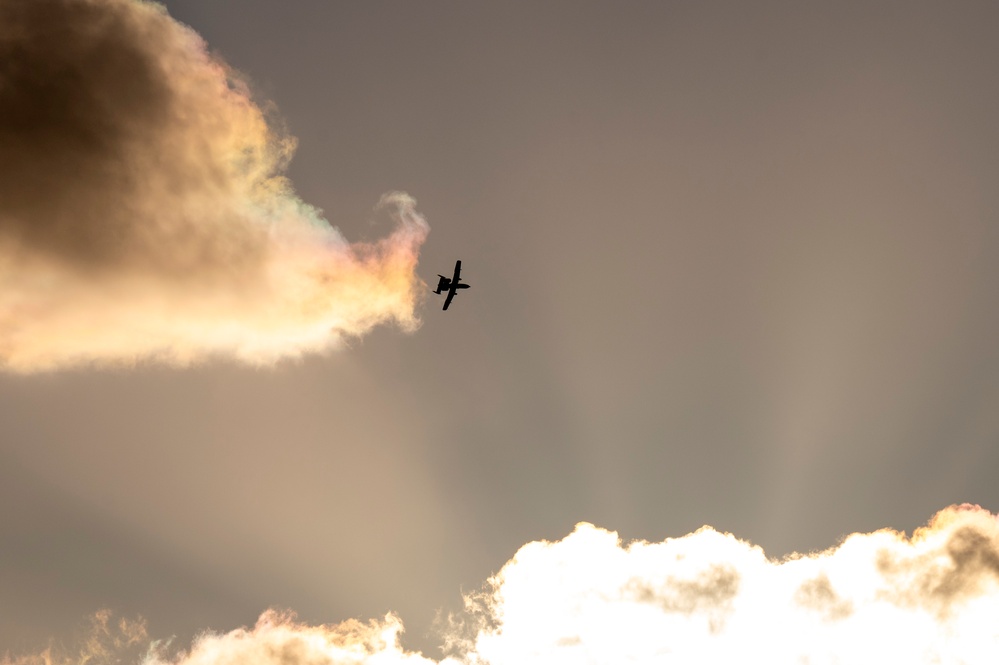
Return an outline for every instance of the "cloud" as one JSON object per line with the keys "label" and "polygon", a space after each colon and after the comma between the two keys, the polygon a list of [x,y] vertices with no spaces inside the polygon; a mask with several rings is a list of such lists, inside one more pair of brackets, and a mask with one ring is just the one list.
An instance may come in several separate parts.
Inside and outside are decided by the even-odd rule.
{"label": "cloud", "polygon": [[[623,544],[615,533],[582,523],[562,541],[526,544],[479,592],[467,595],[465,611],[442,622],[443,660],[403,650],[398,640],[403,626],[395,615],[365,623],[354,621],[324,627],[299,624],[292,615],[267,611],[253,628],[201,635],[188,650],[170,652],[161,644],[148,642],[144,665],[331,665],[336,664],[493,665],[766,662],[775,665],[841,663],[881,665],[885,663],[993,665],[999,649],[999,520],[978,506],[963,505],[946,508],[910,537],[889,529],[849,536],[828,551],[770,560],[759,547],[706,527],[688,535],[655,543],[640,541]],[[128,644],[137,631],[125,622],[113,637],[104,623],[103,644]],[[48,660],[8,659],[4,665],[67,665],[84,661],[55,657],[48,651]],[[80,652],[108,654],[114,650],[101,647]]]}
{"label": "cloud", "polygon": [[150,656],[145,665],[295,665],[299,664],[320,665],[391,665],[431,665],[435,662],[417,654],[404,651],[399,644],[399,634],[403,627],[398,619],[391,614],[381,621],[362,622],[350,621],[333,626],[308,626],[296,623],[293,616],[270,611],[262,615],[253,630],[241,629],[224,634],[203,636],[190,651],[174,657]]}
{"label": "cloud", "polygon": [[87,634],[81,641],[77,649],[71,652],[51,647],[39,653],[13,658],[8,655],[0,660],[0,665],[107,665],[127,663],[137,663],[145,659],[145,654],[150,651],[151,644],[148,637],[145,624],[141,619],[131,620],[120,618],[116,621],[109,610],[101,610],[90,618]]}
{"label": "cloud", "polygon": [[452,640],[452,654],[473,663],[612,663],[631,662],[906,663],[988,663],[999,653],[999,568],[999,524],[996,517],[976,506],[957,506],[942,511],[910,537],[892,530],[850,535],[837,548],[774,562],[760,548],[707,527],[686,536],[658,543],[636,542],[624,546],[615,534],[583,523],[562,542],[527,544],[471,602],[472,618],[458,617],[451,624],[464,629],[464,639]]}
{"label": "cloud", "polygon": [[410,329],[418,324],[414,311],[422,285],[415,273],[418,251],[429,230],[410,196],[392,192],[379,203],[395,217],[395,231],[378,242],[351,244],[314,209],[300,200],[282,174],[296,145],[271,112],[256,105],[242,78],[209,52],[198,34],[170,18],[162,5],[135,0],[0,0],[0,369],[28,372],[86,363],[129,363],[151,360],[183,365],[219,355],[257,364],[328,349],[385,321]]}

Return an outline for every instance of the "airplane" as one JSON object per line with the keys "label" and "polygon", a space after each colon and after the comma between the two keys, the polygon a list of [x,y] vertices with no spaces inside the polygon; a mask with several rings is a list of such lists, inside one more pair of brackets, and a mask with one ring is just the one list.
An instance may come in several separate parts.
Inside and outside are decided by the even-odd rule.
{"label": "airplane", "polygon": [[442,310],[447,310],[458,289],[467,289],[471,285],[460,283],[461,260],[457,260],[455,265],[453,277],[449,278],[439,274],[439,282],[434,293],[439,295],[446,290],[447,294]]}

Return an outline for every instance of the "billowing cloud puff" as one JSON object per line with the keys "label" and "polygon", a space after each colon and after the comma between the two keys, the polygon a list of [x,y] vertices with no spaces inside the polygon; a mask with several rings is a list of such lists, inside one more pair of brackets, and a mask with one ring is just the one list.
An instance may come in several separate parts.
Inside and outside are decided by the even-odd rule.
{"label": "billowing cloud puff", "polygon": [[150,359],[182,365],[211,356],[233,357],[256,364],[323,350],[388,320],[413,329],[420,282],[414,273],[418,251],[429,229],[406,194],[389,194],[380,202],[396,219],[395,231],[379,242],[352,245],[313,208],[299,200],[282,174],[296,144],[253,100],[244,82],[222,62],[208,53],[200,37],[171,18],[160,4],[135,0],[0,0],[0,369],[29,372],[83,363],[129,363]]}
{"label": "billowing cloud puff", "polygon": [[[298,624],[291,615],[268,611],[253,628],[200,636],[189,650],[171,653],[157,642],[132,659],[150,665],[435,665],[559,665],[619,665],[623,663],[729,663],[882,665],[886,663],[994,665],[999,650],[999,521],[988,511],[968,505],[946,508],[910,537],[892,530],[850,535],[837,548],[778,561],[767,558],[760,548],[707,527],[688,535],[659,542],[622,543],[614,533],[583,523],[562,541],[526,544],[479,592],[466,596],[466,609],[442,626],[443,661],[400,648],[401,621],[393,615],[366,623],[351,621],[326,627]],[[91,644],[74,659],[52,655],[8,661],[16,665],[123,662],[92,656],[114,654],[115,648]],[[136,629],[125,621],[117,631],[108,631],[106,619],[100,632],[103,643],[134,650]]]}
{"label": "billowing cloud puff", "polygon": [[964,506],[944,510],[910,538],[892,530],[850,535],[835,549],[780,561],[769,560],[760,548],[706,526],[693,534],[659,543],[635,542],[623,547],[615,534],[583,523],[563,541],[533,543],[522,548],[481,593],[468,599],[469,616],[455,620],[451,652],[472,663],[508,664],[605,663],[728,663],[732,662],[801,663],[990,663],[999,650],[999,524],[994,516],[978,507]]}
{"label": "billowing cloud puff", "polygon": [[404,651],[399,645],[400,621],[390,614],[384,620],[365,623],[350,621],[333,626],[308,626],[296,623],[291,615],[270,611],[262,615],[253,630],[241,629],[219,635],[207,635],[198,640],[190,651],[179,656],[169,657],[152,652],[144,661],[146,665],[288,665],[296,664],[327,665],[433,665],[434,662],[418,654]]}

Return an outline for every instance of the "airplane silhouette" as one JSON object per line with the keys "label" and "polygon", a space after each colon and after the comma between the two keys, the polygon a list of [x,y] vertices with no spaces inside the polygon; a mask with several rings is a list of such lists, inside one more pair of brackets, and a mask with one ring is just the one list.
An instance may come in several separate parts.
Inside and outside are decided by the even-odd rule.
{"label": "airplane silhouette", "polygon": [[447,310],[458,289],[467,289],[471,285],[460,283],[461,260],[457,260],[455,265],[453,277],[449,278],[439,274],[439,282],[434,293],[439,295],[446,290],[447,294],[442,310]]}

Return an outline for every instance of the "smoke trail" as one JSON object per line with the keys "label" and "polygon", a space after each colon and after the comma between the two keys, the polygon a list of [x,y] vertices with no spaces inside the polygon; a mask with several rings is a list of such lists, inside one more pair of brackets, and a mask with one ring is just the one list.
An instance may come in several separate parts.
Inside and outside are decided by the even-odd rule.
{"label": "smoke trail", "polygon": [[[656,543],[638,541],[623,546],[616,534],[582,523],[563,541],[526,544],[479,592],[466,597],[466,611],[443,623],[444,659],[439,661],[400,648],[401,621],[391,614],[382,620],[310,627],[296,622],[291,615],[268,611],[253,628],[200,636],[188,651],[170,654],[152,643],[141,661],[146,665],[316,665],[320,664],[497,665],[763,662],[776,665],[842,663],[880,665],[884,663],[994,665],[999,645],[999,518],[974,505],[947,508],[911,536],[887,529],[867,534],[852,534],[834,549],[779,561],[768,559],[760,548],[707,527],[685,536]],[[123,623],[119,634],[101,633],[103,643],[128,644],[137,631]],[[47,665],[83,662],[48,654]],[[21,658],[3,665],[34,665],[44,661]],[[89,647],[82,653],[110,655],[110,649]],[[122,661],[92,658],[93,665]]]}
{"label": "smoke trail", "polygon": [[428,228],[408,195],[393,192],[379,203],[395,214],[396,230],[378,243],[351,245],[312,208],[297,198],[282,174],[296,143],[252,101],[246,86],[230,68],[209,54],[196,33],[171,19],[161,5],[139,0],[0,0],[0,368],[27,373],[81,363],[131,363],[147,359],[182,365],[215,355],[258,364],[331,348],[346,336],[360,335],[379,323],[392,321],[410,330],[418,324],[414,312],[420,281],[413,271]]}

